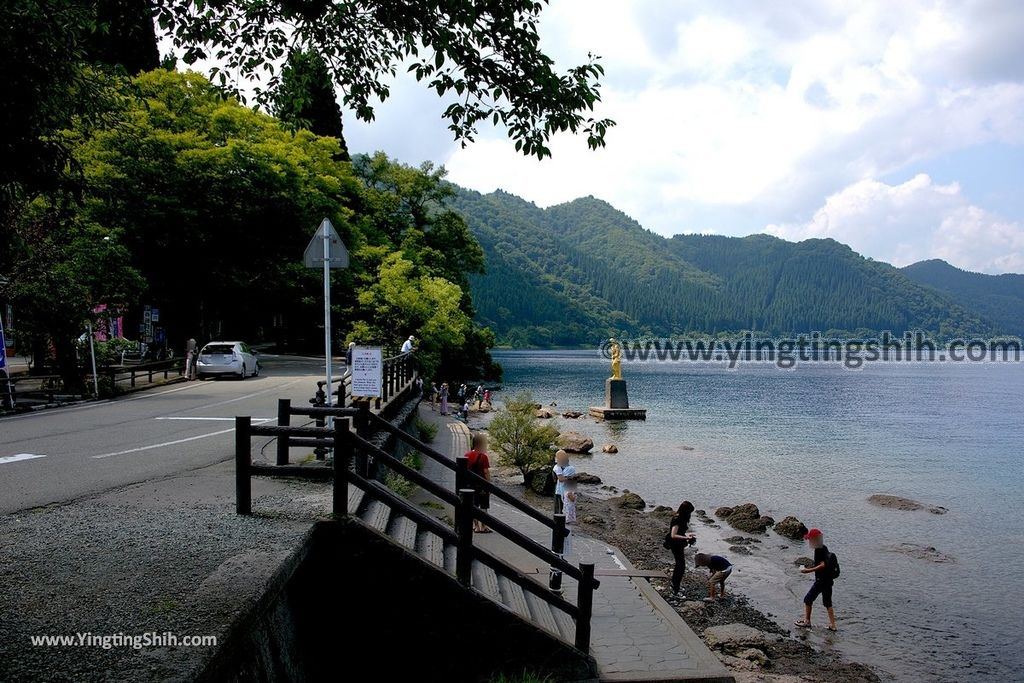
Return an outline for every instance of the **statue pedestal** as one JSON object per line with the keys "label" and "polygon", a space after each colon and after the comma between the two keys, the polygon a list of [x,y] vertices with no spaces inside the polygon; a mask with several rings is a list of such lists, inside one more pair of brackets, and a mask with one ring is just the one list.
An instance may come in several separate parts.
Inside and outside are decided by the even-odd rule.
{"label": "statue pedestal", "polygon": [[637,419],[646,420],[646,409],[630,408],[629,405],[626,381],[622,379],[608,378],[606,382],[605,402],[604,406],[592,406],[589,410],[590,415],[603,419],[614,420]]}

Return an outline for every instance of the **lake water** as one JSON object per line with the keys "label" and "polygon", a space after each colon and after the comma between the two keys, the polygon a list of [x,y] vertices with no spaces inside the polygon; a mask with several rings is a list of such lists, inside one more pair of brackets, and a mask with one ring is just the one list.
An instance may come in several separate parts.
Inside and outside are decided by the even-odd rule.
{"label": "lake water", "polygon": [[[598,451],[603,443],[616,443],[620,452],[579,458],[578,468],[601,475],[605,482],[640,493],[651,504],[676,505],[685,498],[708,510],[749,501],[777,520],[789,515],[824,530],[828,547],[840,557],[843,573],[837,581],[835,598],[840,634],[826,634],[820,601],[816,606],[817,629],[808,637],[819,647],[833,647],[879,669],[884,677],[903,681],[1024,680],[1024,656],[1018,634],[1024,620],[1023,503],[1024,363],[875,363],[853,372],[833,364],[809,363],[786,372],[767,364],[743,364],[737,369],[690,362],[623,362],[631,406],[647,408],[646,422],[597,422],[591,419],[559,420],[561,428],[591,435]],[[609,365],[594,351],[495,352],[506,373],[501,398],[520,390],[530,390],[537,402],[580,411],[601,404]],[[751,557],[735,556],[734,587],[787,625],[801,615],[800,599],[811,581],[793,568],[792,559],[810,553],[803,542],[794,543],[771,534]],[[878,508],[865,500],[876,493],[898,495],[950,509],[945,515]],[[891,550],[903,542],[933,548],[953,559],[939,564]],[[710,529],[694,521],[702,546],[726,550],[719,539],[735,531]]]}

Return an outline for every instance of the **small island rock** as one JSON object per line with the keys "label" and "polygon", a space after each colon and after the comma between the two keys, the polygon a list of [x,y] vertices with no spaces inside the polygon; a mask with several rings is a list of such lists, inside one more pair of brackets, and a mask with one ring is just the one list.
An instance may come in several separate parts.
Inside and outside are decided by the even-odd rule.
{"label": "small island rock", "polygon": [[612,443],[608,443],[603,445],[602,452],[611,454],[618,453],[618,449],[616,445]]}
{"label": "small island rock", "polygon": [[793,540],[801,540],[808,531],[807,527],[795,517],[791,516],[787,516],[782,520],[774,525],[774,531],[780,535]]}
{"label": "small island rock", "polygon": [[578,432],[570,431],[560,435],[557,442],[559,447],[571,453],[584,454],[588,454],[594,446],[593,439]]}
{"label": "small island rock", "polygon": [[646,503],[642,497],[635,493],[627,492],[617,499],[616,498],[618,507],[627,509],[638,510],[644,510],[646,507]]}

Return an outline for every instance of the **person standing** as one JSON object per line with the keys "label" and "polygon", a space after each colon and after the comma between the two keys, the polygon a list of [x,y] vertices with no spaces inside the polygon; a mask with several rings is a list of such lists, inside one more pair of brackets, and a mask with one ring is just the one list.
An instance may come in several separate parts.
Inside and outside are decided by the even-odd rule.
{"label": "person standing", "polygon": [[440,409],[441,415],[448,415],[448,406],[449,388],[447,383],[442,383],[439,394],[440,398]]}
{"label": "person standing", "polygon": [[186,379],[190,381],[196,379],[197,373],[198,347],[196,339],[188,338],[186,345],[185,359],[186,361]]}
{"label": "person standing", "polygon": [[[486,434],[479,432],[473,435],[471,443],[471,450],[466,453],[468,470],[489,482],[491,479],[489,459],[487,453],[487,438]],[[482,485],[474,481],[472,486],[475,490],[474,495],[474,506],[482,510],[489,510],[489,493]],[[478,533],[487,533],[491,531],[481,520],[473,518],[473,530]]]}
{"label": "person standing", "polygon": [[826,608],[829,621],[828,630],[837,631],[836,621],[832,603],[833,583],[837,573],[838,562],[835,557],[824,543],[822,531],[812,527],[804,537],[814,550],[813,565],[809,567],[801,567],[800,572],[804,574],[814,573],[814,583],[804,598],[804,618],[795,622],[796,626],[802,628],[810,628],[813,605],[816,598],[820,595],[822,599],[822,604]]}
{"label": "person standing", "polygon": [[346,368],[350,370],[352,366],[353,351],[356,345],[354,341],[348,344],[345,355]]}
{"label": "person standing", "polygon": [[431,383],[431,391],[430,398],[431,410],[435,412],[437,401],[438,401],[439,391],[436,381]]}
{"label": "person standing", "polygon": [[467,391],[467,387],[465,383],[462,383],[457,390],[457,394],[460,404],[464,402],[466,395]]}
{"label": "person standing", "polygon": [[689,501],[683,501],[671,519],[669,532],[666,544],[672,552],[675,562],[672,578],[672,584],[673,594],[678,595],[682,579],[685,574],[685,548],[693,542],[694,538],[693,534],[687,534],[691,515],[695,508]]}
{"label": "person standing", "polygon": [[491,394],[489,389],[485,389],[483,395],[483,399],[488,408],[492,408],[491,401]]}
{"label": "person standing", "polygon": [[411,353],[413,350],[414,335],[410,335],[406,341],[403,344],[401,348],[401,354]]}

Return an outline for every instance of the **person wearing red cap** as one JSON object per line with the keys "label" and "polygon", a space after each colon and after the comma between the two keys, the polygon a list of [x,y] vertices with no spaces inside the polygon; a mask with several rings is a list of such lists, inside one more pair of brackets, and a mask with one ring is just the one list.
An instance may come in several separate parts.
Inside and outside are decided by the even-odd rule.
{"label": "person wearing red cap", "polygon": [[820,594],[822,600],[822,604],[826,608],[829,619],[828,629],[833,632],[837,630],[835,616],[832,603],[832,594],[836,562],[824,542],[823,535],[820,529],[811,528],[804,537],[814,550],[813,566],[800,568],[802,574],[812,573],[816,576],[814,583],[804,598],[804,620],[796,621],[795,625],[801,628],[810,628],[813,603]]}

